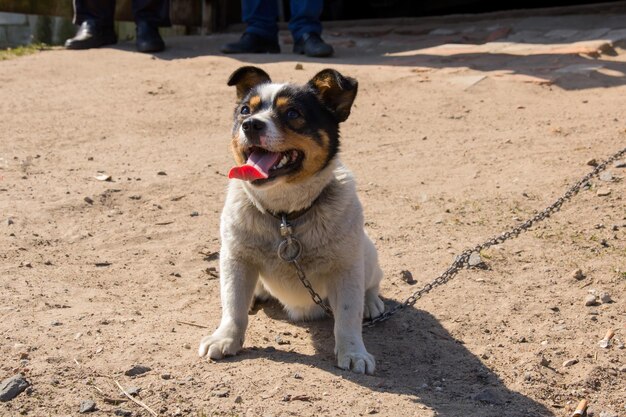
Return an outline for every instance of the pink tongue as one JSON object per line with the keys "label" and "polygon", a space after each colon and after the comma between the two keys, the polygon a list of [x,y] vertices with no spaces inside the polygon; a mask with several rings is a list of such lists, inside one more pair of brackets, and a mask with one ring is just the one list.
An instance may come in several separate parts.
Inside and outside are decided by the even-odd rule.
{"label": "pink tongue", "polygon": [[264,179],[269,177],[269,169],[280,159],[282,155],[281,153],[254,151],[249,157],[245,165],[234,167],[229,171],[228,178],[233,178],[248,181],[259,179]]}

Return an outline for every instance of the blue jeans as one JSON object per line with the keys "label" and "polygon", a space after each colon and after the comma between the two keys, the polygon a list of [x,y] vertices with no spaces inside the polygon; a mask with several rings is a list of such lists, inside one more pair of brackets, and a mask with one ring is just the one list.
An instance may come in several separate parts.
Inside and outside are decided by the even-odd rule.
{"label": "blue jeans", "polygon": [[[246,32],[252,33],[259,36],[269,39],[276,39],[278,31],[277,21],[278,15],[278,0],[242,0],[242,17],[247,26]],[[296,43],[305,34],[311,32],[321,34],[322,27],[319,19],[323,9],[323,0],[290,0],[291,19],[288,26]]]}

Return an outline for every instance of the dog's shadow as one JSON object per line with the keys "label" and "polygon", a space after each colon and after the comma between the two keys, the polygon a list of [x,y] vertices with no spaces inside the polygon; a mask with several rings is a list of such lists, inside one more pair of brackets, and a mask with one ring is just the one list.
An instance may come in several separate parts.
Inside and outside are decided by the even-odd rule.
{"label": "dog's shadow", "polygon": [[[291,351],[268,349],[246,348],[236,356],[226,360],[236,362],[263,358],[284,363],[299,363],[317,367],[375,391],[390,392],[410,396],[416,404],[422,404],[436,411],[439,416],[457,417],[461,409],[465,415],[476,417],[499,417],[554,416],[554,414],[542,405],[523,395],[507,388],[497,375],[482,363],[480,359],[463,346],[462,342],[451,336],[432,315],[425,311],[407,307],[389,320],[374,327],[364,329],[363,334],[366,347],[377,359],[376,377],[360,375],[337,368],[333,348],[333,324],[331,319],[293,324],[307,330],[313,341],[316,353],[313,357]],[[287,321],[287,317],[278,302],[271,301],[255,306],[255,310],[262,309],[272,320]],[[396,302],[385,299],[386,309],[393,308]]]}

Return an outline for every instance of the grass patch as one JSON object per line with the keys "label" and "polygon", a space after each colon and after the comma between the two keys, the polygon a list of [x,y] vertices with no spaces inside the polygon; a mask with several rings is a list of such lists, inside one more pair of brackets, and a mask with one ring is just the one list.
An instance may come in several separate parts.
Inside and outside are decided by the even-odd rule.
{"label": "grass patch", "polygon": [[34,54],[46,50],[50,50],[52,47],[42,43],[37,44],[33,44],[25,46],[21,46],[14,48],[0,49],[0,61],[16,58],[23,56]]}

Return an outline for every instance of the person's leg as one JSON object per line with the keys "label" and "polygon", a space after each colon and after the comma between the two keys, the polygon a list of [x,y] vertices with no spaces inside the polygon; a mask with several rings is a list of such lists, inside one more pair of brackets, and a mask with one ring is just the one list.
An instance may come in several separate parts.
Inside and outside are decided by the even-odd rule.
{"label": "person's leg", "polygon": [[160,52],[166,47],[158,29],[160,27],[171,26],[169,15],[169,0],[133,0],[132,4],[133,14],[137,25],[136,36],[136,47],[139,52]]}
{"label": "person's leg", "polygon": [[171,26],[169,14],[170,3],[169,0],[133,0],[132,5],[133,15],[136,21],[144,21],[149,23],[158,27],[167,27]]}
{"label": "person's leg", "polygon": [[64,43],[67,49],[86,49],[95,48],[116,43],[117,41],[113,26],[115,7],[115,0],[74,0],[74,23],[80,26],[75,36]]}
{"label": "person's leg", "polygon": [[305,54],[312,57],[327,57],[333,54],[334,51],[332,46],[324,42],[321,37],[322,27],[320,18],[323,8],[323,0],[290,0],[291,14],[291,18],[289,24],[289,28],[292,34],[294,41],[293,52],[299,54]]}
{"label": "person's leg", "polygon": [[80,25],[87,20],[95,21],[102,26],[113,26],[115,7],[115,0],[74,0],[74,24]]}
{"label": "person's leg", "polygon": [[277,0],[242,0],[242,19],[247,25],[246,30],[238,42],[230,43],[222,46],[221,51],[226,54],[249,53],[279,53],[277,17],[278,17],[278,4]]}
{"label": "person's leg", "polygon": [[291,0],[290,2],[291,18],[289,23],[289,27],[295,42],[299,41],[305,33],[316,33],[321,36],[322,30],[322,26],[320,21],[320,17],[323,9],[323,0]]}
{"label": "person's leg", "polygon": [[242,21],[247,24],[246,32],[251,33],[269,40],[273,40],[277,38],[278,30],[277,22],[278,14],[278,4],[277,0],[242,0]]}

